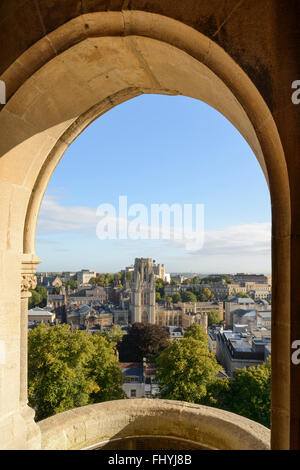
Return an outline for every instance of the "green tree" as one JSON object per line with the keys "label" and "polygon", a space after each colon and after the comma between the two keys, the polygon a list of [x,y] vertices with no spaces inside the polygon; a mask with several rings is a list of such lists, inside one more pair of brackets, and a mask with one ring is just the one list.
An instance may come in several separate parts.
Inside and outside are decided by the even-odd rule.
{"label": "green tree", "polygon": [[271,377],[271,366],[270,359],[264,363],[255,367],[244,368],[234,371],[228,392],[219,403],[220,407],[224,408],[228,410],[258,422],[270,428],[270,411],[271,403],[270,399]]}
{"label": "green tree", "polygon": [[43,307],[46,306],[48,293],[46,288],[42,286],[38,286],[33,290],[31,290],[31,297],[29,298],[28,305],[29,309],[39,306],[39,307]]}
{"label": "green tree", "polygon": [[165,296],[164,289],[165,283],[162,279],[158,278],[155,278],[155,286],[156,292],[160,294],[161,301],[162,300],[166,297]]}
{"label": "green tree", "polygon": [[189,291],[184,291],[186,292],[182,292],[181,297],[183,302],[197,302],[197,298],[195,294]]}
{"label": "green tree", "polygon": [[187,338],[191,337],[192,338],[197,340],[201,342],[202,346],[208,351],[209,351],[209,338],[205,330],[202,326],[195,322],[185,330],[184,337]]}
{"label": "green tree", "polygon": [[68,325],[59,325],[52,327],[41,325],[29,332],[28,339],[28,379],[29,383],[28,392],[29,403],[36,411],[37,420],[43,419],[60,412],[79,406],[88,405],[90,394],[96,385],[92,379],[88,376],[87,369],[88,362],[92,355],[92,350],[87,333],[78,330],[72,331]]}
{"label": "green tree", "polygon": [[101,334],[104,338],[106,338],[109,342],[114,344],[114,346],[116,346],[118,342],[122,340],[123,336],[127,333],[118,325],[114,325],[112,328],[108,328],[104,330]]}
{"label": "green tree", "polygon": [[230,379],[226,378],[216,378],[210,382],[207,386],[206,394],[201,400],[201,404],[229,410],[226,402],[230,393]]}
{"label": "green tree", "polygon": [[201,293],[200,292],[200,297],[201,301],[207,301],[214,298],[214,294],[212,293],[210,289],[206,288],[205,287]]}
{"label": "green tree", "polygon": [[35,307],[40,305],[42,301],[42,297],[37,291],[33,290],[31,292],[31,296],[28,300],[28,308],[31,309]]}
{"label": "green tree", "polygon": [[118,360],[114,349],[111,345],[111,343],[116,344],[115,342],[107,339],[100,334],[90,335],[89,339],[94,348],[91,359],[88,364],[89,369],[91,372],[91,376],[96,386],[92,390],[90,398],[93,403],[125,398],[125,394],[122,389],[123,375],[118,365]]}
{"label": "green tree", "polygon": [[214,379],[216,375],[221,368],[212,354],[209,353],[208,349],[203,342],[188,336],[179,341],[172,341],[170,345],[156,358],[157,370],[156,376],[160,387],[160,397],[169,399],[180,400],[195,403],[200,403],[202,398],[206,396],[207,392],[207,387]]}
{"label": "green tree", "polygon": [[141,362],[144,357],[150,359],[159,353],[168,346],[168,337],[166,331],[161,327],[159,325],[146,323],[134,323],[131,327],[127,335],[124,336],[121,342],[119,342],[117,346],[121,362]]}
{"label": "green tree", "polygon": [[182,301],[182,299],[180,293],[176,293],[172,295],[172,300],[174,304]]}
{"label": "green tree", "polygon": [[52,327],[40,325],[28,333],[28,378],[29,384],[28,389],[29,403],[36,411],[37,420],[43,419],[60,412],[91,403],[124,397],[121,387],[122,379],[115,350],[115,343],[109,341],[100,334],[88,335],[86,331],[71,330],[69,325],[57,325]]}
{"label": "green tree", "polygon": [[211,310],[208,314],[208,326],[215,325],[219,324],[221,320],[219,310]]}
{"label": "green tree", "polygon": [[235,294],[239,297],[244,298],[249,298],[251,297],[247,294],[243,292],[238,292]]}

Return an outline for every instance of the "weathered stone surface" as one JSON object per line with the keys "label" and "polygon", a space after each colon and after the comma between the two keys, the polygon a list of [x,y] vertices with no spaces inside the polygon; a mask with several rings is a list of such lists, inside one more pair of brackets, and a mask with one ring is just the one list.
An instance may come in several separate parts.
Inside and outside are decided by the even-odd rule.
{"label": "weathered stone surface", "polygon": [[133,436],[162,436],[183,439],[210,449],[255,450],[268,450],[270,445],[270,431],[262,425],[237,415],[218,409],[176,401],[153,399],[131,399],[95,404],[68,411],[39,422],[42,439],[42,449],[81,449],[91,447],[97,447],[101,442]]}

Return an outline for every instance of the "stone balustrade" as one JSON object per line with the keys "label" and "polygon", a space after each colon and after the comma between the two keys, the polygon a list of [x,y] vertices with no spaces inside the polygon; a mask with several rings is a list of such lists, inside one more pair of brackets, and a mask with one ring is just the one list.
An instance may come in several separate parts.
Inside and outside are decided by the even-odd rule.
{"label": "stone balustrade", "polygon": [[[144,442],[143,449],[155,449],[154,439],[160,443],[160,449],[205,449],[254,450],[268,450],[270,445],[270,431],[265,427],[253,421],[229,412],[214,408],[177,401],[154,399],[129,399],[101,403],[78,408],[55,415],[38,423],[41,431],[42,441],[42,449],[57,449],[61,450],[114,448],[119,450],[127,448],[135,448],[126,446],[125,440]],[[167,447],[163,447],[163,442],[167,443]]]}

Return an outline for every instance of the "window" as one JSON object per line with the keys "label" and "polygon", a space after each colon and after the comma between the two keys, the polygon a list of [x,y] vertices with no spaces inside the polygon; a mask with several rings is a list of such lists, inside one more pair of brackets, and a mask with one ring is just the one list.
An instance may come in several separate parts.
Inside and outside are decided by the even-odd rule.
{"label": "window", "polygon": [[132,389],[130,393],[131,398],[132,397],[136,397],[136,389]]}

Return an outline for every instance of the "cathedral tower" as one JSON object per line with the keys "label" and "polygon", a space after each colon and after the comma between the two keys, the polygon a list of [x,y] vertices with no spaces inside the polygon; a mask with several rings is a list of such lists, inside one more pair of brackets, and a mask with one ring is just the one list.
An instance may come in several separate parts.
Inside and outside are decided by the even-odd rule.
{"label": "cathedral tower", "polygon": [[131,292],[130,307],[131,321],[132,323],[139,322],[150,323],[155,324],[155,283],[153,271],[152,258],[136,258],[135,261],[133,277],[131,283]]}

